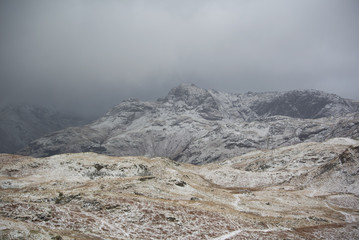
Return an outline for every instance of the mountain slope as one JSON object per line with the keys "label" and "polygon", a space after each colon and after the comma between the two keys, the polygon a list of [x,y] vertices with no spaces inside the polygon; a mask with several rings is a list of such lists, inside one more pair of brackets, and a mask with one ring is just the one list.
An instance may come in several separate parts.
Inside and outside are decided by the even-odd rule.
{"label": "mountain slope", "polygon": [[359,177],[357,173],[359,166],[359,142],[351,139],[333,139],[323,143],[308,142],[272,150],[261,150],[220,162],[198,166],[180,163],[163,158],[129,157],[113,157],[91,153],[65,154],[40,159],[13,155],[0,155],[0,238],[7,239],[156,239],[357,239],[359,235]]}
{"label": "mountain slope", "polygon": [[[334,95],[312,90],[308,91],[296,91],[286,92],[234,94],[202,89],[192,85],[180,85],[170,91],[166,97],[153,102],[144,102],[134,99],[123,101],[112,109],[103,117],[91,124],[81,127],[66,129],[34,141],[19,153],[39,157],[61,153],[90,151],[117,156],[157,156],[168,157],[177,161],[199,164],[220,160],[236,156],[257,149],[268,149],[280,146],[286,146],[305,141],[321,141],[335,137],[359,137],[359,122],[358,105]],[[313,103],[313,107],[308,107],[308,103]]]}
{"label": "mountain slope", "polygon": [[342,115],[359,110],[355,104],[336,95],[313,90],[306,90],[304,91],[292,91],[273,96],[265,102],[258,102],[251,106],[251,109],[261,116],[274,115],[281,115],[296,118],[312,119]]}
{"label": "mountain slope", "polygon": [[12,153],[17,151],[34,140],[42,136],[51,132],[66,128],[67,127],[80,125],[86,123],[83,119],[67,116],[50,109],[43,107],[28,105],[8,105],[0,108],[0,152]]}

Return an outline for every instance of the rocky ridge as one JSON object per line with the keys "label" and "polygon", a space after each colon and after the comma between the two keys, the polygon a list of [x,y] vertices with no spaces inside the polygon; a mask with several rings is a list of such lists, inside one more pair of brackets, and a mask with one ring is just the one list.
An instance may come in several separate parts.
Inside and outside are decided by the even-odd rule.
{"label": "rocky ridge", "polygon": [[180,163],[164,158],[128,157],[113,157],[91,153],[64,154],[43,158],[35,158],[5,154],[0,155],[0,239],[204,239],[359,239],[359,227],[359,141],[345,138],[337,138],[322,143],[308,142],[272,150],[259,150],[219,162],[199,166]]}
{"label": "rocky ridge", "polygon": [[90,151],[115,156],[129,156],[168,157],[177,161],[200,164],[226,159],[259,149],[271,149],[308,141],[316,141],[321,142],[334,137],[349,137],[359,139],[359,109],[358,104],[335,95],[313,90],[281,92],[234,94],[199,88],[192,84],[183,84],[171,90],[167,96],[154,102],[145,102],[134,99],[125,100],[110,110],[106,115],[91,124],[79,127],[70,128],[48,135],[33,142],[18,153],[38,157],[50,156],[54,154],[84,152]]}

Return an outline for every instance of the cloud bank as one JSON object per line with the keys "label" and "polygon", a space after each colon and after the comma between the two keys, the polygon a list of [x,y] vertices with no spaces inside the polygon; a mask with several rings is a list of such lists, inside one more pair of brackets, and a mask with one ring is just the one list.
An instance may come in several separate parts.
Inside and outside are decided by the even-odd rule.
{"label": "cloud bank", "polygon": [[104,0],[70,0],[54,1],[50,0],[16,1],[0,1],[0,101],[4,103],[18,101],[53,105],[58,108],[90,115],[102,113],[112,106],[129,97],[151,100],[166,95],[170,88],[183,82],[194,83],[201,87],[233,92],[286,90],[297,89],[317,89],[338,94],[348,98],[359,99],[359,29],[356,25],[359,21],[359,2],[355,0],[271,0],[186,1]]}

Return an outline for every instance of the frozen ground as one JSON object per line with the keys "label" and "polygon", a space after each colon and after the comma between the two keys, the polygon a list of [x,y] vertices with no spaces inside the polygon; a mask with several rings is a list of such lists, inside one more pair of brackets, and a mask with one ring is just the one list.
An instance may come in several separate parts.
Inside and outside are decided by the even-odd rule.
{"label": "frozen ground", "polygon": [[35,158],[4,154],[0,156],[0,239],[257,239],[359,239],[359,199],[358,195],[359,147],[358,141],[347,139],[334,139],[323,143],[310,142],[271,150],[256,151],[221,162],[198,166],[180,163],[164,158],[128,157],[113,157],[91,153],[65,154],[44,158]]}

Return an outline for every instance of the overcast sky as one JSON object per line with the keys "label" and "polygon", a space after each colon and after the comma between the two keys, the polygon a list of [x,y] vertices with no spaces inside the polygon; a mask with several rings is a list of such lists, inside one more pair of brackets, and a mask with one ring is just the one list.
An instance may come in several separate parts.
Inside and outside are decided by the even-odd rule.
{"label": "overcast sky", "polygon": [[166,95],[171,88],[183,82],[194,83],[200,87],[232,92],[287,90],[298,89],[316,89],[359,100],[359,0],[173,0],[18,0],[0,0],[0,103],[19,101],[49,104],[61,109],[67,109],[84,113],[102,113],[125,98],[134,97],[144,100],[152,100]]}

